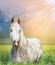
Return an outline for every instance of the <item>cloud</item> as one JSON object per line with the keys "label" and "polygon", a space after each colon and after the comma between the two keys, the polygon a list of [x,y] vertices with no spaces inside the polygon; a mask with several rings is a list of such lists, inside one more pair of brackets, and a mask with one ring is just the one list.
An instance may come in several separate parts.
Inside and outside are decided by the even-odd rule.
{"label": "cloud", "polygon": [[0,4],[0,9],[1,9],[5,12],[5,16],[8,17],[10,17],[14,15],[15,16],[22,16],[22,14],[23,14],[25,9],[24,9],[20,3],[20,1],[18,0],[14,0],[10,1],[12,0],[7,0],[3,1],[5,0],[0,0],[1,1]]}
{"label": "cloud", "polygon": [[48,4],[55,5],[55,0],[45,0]]}
{"label": "cloud", "polygon": [[[55,21],[55,15],[54,17],[55,13],[55,1],[53,0],[11,0],[13,1],[9,0],[0,0],[0,8],[5,14],[4,13],[5,17],[5,21],[8,21],[9,18],[10,20],[12,16],[15,16],[16,19],[19,15],[22,19],[23,20],[24,19],[24,24],[25,23],[28,22],[28,21],[32,23],[31,21],[35,19],[36,21],[40,21],[39,20],[44,18],[45,16],[45,18],[48,17],[52,20],[54,19]],[[24,18],[26,18],[25,20]]]}

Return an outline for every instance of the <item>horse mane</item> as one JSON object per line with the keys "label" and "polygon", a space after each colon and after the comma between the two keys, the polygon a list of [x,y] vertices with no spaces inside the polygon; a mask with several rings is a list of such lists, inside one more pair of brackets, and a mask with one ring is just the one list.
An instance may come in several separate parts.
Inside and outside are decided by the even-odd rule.
{"label": "horse mane", "polygon": [[21,30],[20,41],[20,47],[23,47],[23,45],[27,45],[27,41],[22,29]]}

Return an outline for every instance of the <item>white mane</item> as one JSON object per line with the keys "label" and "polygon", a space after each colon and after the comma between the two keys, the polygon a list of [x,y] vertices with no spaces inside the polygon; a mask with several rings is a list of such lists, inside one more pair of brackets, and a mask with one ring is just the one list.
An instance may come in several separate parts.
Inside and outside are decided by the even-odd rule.
{"label": "white mane", "polygon": [[[34,63],[36,60],[36,62],[39,61],[39,60],[42,55],[42,49],[40,43],[40,41],[39,40],[35,38],[29,39],[27,39],[24,35],[22,28],[20,26],[21,32],[17,34],[17,36],[20,35],[19,37],[20,39],[19,45],[17,47],[13,45],[15,44],[13,44],[12,45],[11,54],[11,59],[14,63],[18,63],[25,62],[23,63],[30,62]],[[20,21],[17,23],[18,22],[13,23],[15,22],[12,20],[13,22],[11,24],[11,28],[13,29],[15,26],[14,24],[17,24],[19,25],[21,24],[18,24]],[[12,42],[13,43],[13,37],[12,36],[17,37],[15,36],[14,36],[14,32],[10,32],[10,36],[11,36]],[[16,33],[18,30],[17,28],[17,30]],[[16,41],[17,41],[17,40],[16,39]],[[13,28],[12,28],[12,27],[13,27]]]}

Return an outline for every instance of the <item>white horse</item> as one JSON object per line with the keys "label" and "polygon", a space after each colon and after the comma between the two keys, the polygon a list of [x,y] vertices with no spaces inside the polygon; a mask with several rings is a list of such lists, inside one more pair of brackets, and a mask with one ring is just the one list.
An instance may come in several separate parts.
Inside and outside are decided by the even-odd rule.
{"label": "white horse", "polygon": [[14,21],[14,17],[12,17],[10,31],[10,37],[12,41],[12,45],[11,54],[11,58],[12,62],[17,63],[25,62],[23,63],[32,62],[33,63],[39,61],[39,60],[42,55],[42,49],[40,43],[40,41],[38,39],[34,38],[30,39],[32,38],[28,39],[27,40],[25,36],[24,35],[23,30],[20,25],[20,19],[19,17],[17,21]]}

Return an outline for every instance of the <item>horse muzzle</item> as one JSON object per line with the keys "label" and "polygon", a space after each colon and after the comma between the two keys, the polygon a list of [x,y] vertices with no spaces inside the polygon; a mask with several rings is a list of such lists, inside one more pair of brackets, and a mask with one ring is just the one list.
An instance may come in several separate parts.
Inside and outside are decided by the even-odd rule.
{"label": "horse muzzle", "polygon": [[20,41],[18,41],[14,40],[13,43],[16,48],[17,46],[18,48]]}

